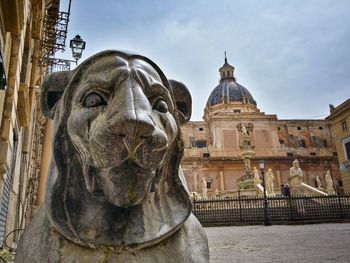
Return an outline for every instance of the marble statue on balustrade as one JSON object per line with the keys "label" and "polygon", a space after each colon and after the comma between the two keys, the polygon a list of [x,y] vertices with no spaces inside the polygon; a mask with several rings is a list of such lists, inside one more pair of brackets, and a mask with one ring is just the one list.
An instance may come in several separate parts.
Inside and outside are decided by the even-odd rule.
{"label": "marble statue on balustrade", "polygon": [[90,263],[103,262],[209,262],[209,252],[207,238],[202,227],[191,211],[192,206],[187,185],[180,164],[184,148],[180,127],[189,121],[191,114],[191,96],[185,85],[173,80],[169,80],[155,63],[144,56],[123,51],[109,50],[99,53],[87,59],[71,71],[56,72],[46,77],[41,88],[41,109],[45,116],[53,120],[52,139],[52,159],[49,172],[44,205],[39,209],[21,237],[16,252],[16,263],[39,262],[61,263],[70,262]]}
{"label": "marble statue on balustrade", "polygon": [[325,177],[326,183],[327,185],[326,190],[329,195],[333,195],[336,194],[333,186],[333,182],[329,169],[326,173]]}
{"label": "marble statue on balustrade", "polygon": [[303,172],[300,166],[299,162],[296,158],[293,162],[293,166],[290,168],[289,173],[291,189],[293,194],[296,195],[302,195],[303,193],[303,185],[302,187],[303,179]]}
{"label": "marble statue on balustrade", "polygon": [[202,197],[203,199],[207,199],[208,198],[207,193],[207,183],[204,177],[202,179]]}
{"label": "marble statue on balustrade", "polygon": [[320,188],[318,189],[322,188],[322,184],[320,179],[317,175],[315,179],[316,180],[316,184],[317,188]]}
{"label": "marble statue on balustrade", "polygon": [[265,178],[266,188],[266,192],[268,196],[275,196],[274,189],[274,177],[272,171],[271,167],[270,169],[269,167],[268,171],[265,176],[266,176]]}

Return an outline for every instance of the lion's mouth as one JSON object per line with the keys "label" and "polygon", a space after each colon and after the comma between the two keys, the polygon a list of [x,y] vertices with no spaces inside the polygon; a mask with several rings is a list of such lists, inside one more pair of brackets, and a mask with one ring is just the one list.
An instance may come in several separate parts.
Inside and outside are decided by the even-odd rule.
{"label": "lion's mouth", "polygon": [[151,189],[151,185],[156,173],[156,170],[150,169],[143,166],[132,160],[125,160],[119,165],[107,168],[97,168],[90,166],[88,169],[87,184],[91,186],[91,192],[96,195],[102,195],[111,203],[120,207],[126,207],[136,205],[142,203],[146,198]]}

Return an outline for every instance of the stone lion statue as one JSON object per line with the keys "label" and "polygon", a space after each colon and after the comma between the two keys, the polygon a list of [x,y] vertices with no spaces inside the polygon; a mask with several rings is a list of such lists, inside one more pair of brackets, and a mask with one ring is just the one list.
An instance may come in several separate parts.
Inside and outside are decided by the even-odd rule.
{"label": "stone lion statue", "polygon": [[72,71],[53,73],[46,78],[42,86],[41,97],[42,110],[46,116],[54,120],[53,139],[53,157],[48,177],[45,202],[25,231],[19,243],[15,262],[209,262],[209,256],[207,239],[204,230],[191,212],[191,204],[186,183],[180,165],[183,152],[183,144],[179,126],[187,122],[191,115],[191,97],[185,85],[179,82],[167,79],[159,67],[149,59],[143,56],[120,51],[109,50],[99,53],[89,58]]}

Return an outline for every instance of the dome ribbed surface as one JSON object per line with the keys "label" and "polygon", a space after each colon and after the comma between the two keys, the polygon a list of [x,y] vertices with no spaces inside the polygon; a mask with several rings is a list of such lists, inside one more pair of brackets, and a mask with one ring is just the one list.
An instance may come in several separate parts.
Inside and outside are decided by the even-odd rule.
{"label": "dome ribbed surface", "polygon": [[225,102],[235,102],[233,101],[255,104],[253,105],[257,105],[256,102],[248,90],[244,87],[238,83],[232,78],[222,78],[218,86],[216,86],[209,97],[207,104],[211,106]]}

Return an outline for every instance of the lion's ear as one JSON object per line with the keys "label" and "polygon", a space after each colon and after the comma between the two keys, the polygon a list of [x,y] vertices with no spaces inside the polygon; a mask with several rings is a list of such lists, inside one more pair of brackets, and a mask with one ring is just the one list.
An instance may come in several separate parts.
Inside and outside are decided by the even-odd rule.
{"label": "lion's ear", "polygon": [[175,103],[177,108],[180,124],[181,125],[185,124],[186,123],[190,120],[191,116],[192,106],[192,101],[190,93],[187,88],[183,83],[173,80],[169,80],[170,83],[172,87],[173,92],[175,99]]}
{"label": "lion's ear", "polygon": [[47,118],[53,119],[54,117],[56,106],[69,82],[72,74],[71,71],[61,71],[59,72],[55,72],[47,76],[43,82],[41,88],[41,98],[40,96],[41,103],[41,107],[42,111]]}

